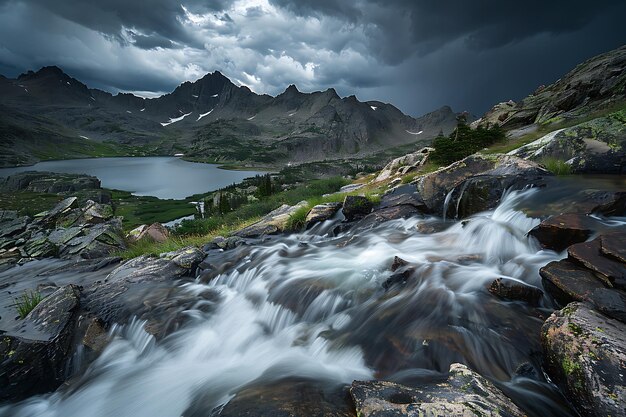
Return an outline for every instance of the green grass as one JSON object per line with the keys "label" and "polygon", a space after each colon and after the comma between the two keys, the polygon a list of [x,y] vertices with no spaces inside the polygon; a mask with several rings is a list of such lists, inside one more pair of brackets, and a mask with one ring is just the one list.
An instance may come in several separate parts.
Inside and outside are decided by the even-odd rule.
{"label": "green grass", "polygon": [[401,184],[408,184],[412,182],[417,176],[421,174],[421,172],[412,172],[405,175],[401,178]]}
{"label": "green grass", "polygon": [[133,195],[129,192],[117,190],[111,190],[115,216],[123,216],[123,225],[124,229],[129,230],[141,224],[151,224],[156,222],[163,223],[179,218],[197,213],[194,205],[190,204],[190,200],[165,200],[154,197],[142,196],[137,196]]}
{"label": "green grass", "polygon": [[572,170],[571,166],[564,161],[556,158],[545,158],[540,161],[540,164],[544,166],[547,170],[558,176],[572,175]]}
{"label": "green grass", "polygon": [[0,193],[0,209],[9,210],[16,210],[21,215],[33,216],[39,213],[51,209],[64,198],[56,194],[50,194],[34,192],[25,192],[7,192]]}
{"label": "green grass", "polygon": [[308,204],[299,208],[293,213],[290,215],[286,225],[287,230],[293,230],[295,231],[304,229],[306,217],[312,207],[309,202]]}
{"label": "green grass", "polygon": [[41,301],[42,297],[40,293],[32,291],[28,291],[30,292],[25,292],[22,296],[17,299],[15,305],[19,315],[20,319],[24,319]]}

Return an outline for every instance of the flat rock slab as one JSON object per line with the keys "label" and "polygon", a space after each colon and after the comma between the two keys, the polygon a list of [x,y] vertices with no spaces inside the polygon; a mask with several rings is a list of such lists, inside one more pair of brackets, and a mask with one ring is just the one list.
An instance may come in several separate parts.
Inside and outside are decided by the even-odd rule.
{"label": "flat rock slab", "polygon": [[294,206],[290,206],[285,204],[264,216],[261,220],[234,233],[235,236],[247,238],[252,238],[280,233],[286,229],[290,216],[296,212],[299,208],[304,207],[307,203],[303,201]]}
{"label": "flat rock slab", "polygon": [[601,249],[603,254],[621,262],[626,264],[626,233],[622,233],[618,234],[607,234],[600,237]]}
{"label": "flat rock slab", "polygon": [[551,249],[560,252],[573,244],[583,242],[589,238],[593,232],[598,226],[598,222],[594,219],[586,215],[580,214],[573,214],[565,214],[553,216],[543,221],[529,232],[529,235],[535,237],[544,248]]}
{"label": "flat rock slab", "polygon": [[[601,244],[601,238],[597,238],[592,241],[579,243],[573,245],[568,248],[568,255],[571,260],[582,265],[591,270],[601,275],[608,282],[617,288],[626,289],[626,264],[610,258],[603,254]],[[624,233],[619,236],[626,236]]]}
{"label": "flat rock slab", "polygon": [[447,416],[471,417],[480,416],[498,416],[521,417],[526,415],[517,406],[489,381],[460,364],[452,364],[450,368],[450,375],[447,381],[438,383],[424,384],[416,388],[412,388],[391,382],[381,381],[354,381],[350,390],[359,417],[398,417]]}
{"label": "flat rock slab", "polygon": [[626,416],[626,340],[626,324],[607,317],[592,309],[585,303],[572,303],[565,308],[554,313],[543,325],[541,337],[546,369],[552,379],[563,387],[566,395],[583,416],[603,416],[622,417]]}
{"label": "flat rock slab", "polygon": [[601,289],[606,287],[601,280],[596,277],[594,273],[587,269],[577,265],[567,260],[551,262],[539,270],[542,278],[542,282],[545,290],[557,300],[561,305],[565,305],[570,302],[587,300],[592,293],[597,289]]}

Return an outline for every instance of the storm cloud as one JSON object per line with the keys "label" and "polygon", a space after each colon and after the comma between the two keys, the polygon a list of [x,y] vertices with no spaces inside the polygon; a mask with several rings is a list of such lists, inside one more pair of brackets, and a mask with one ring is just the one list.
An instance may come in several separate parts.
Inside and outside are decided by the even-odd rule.
{"label": "storm cloud", "polygon": [[592,3],[560,0],[550,1],[502,2],[490,0],[455,0],[444,2],[432,0],[208,0],[153,0],[138,2],[123,0],[0,0],[0,73],[11,76],[46,65],[58,65],[69,74],[91,86],[113,91],[131,91],[150,96],[170,91],[183,81],[196,79],[218,69],[236,83],[248,86],[258,93],[278,94],[289,84],[296,84],[301,91],[323,90],[333,86],[342,95],[356,94],[362,100],[375,99],[393,103],[409,114],[418,115],[447,104],[456,109],[480,114],[499,101],[520,98],[534,90],[536,86],[554,81],[578,63],[594,55],[620,46],[626,39],[626,26],[621,21],[626,12],[626,3],[620,0],[597,0]]}

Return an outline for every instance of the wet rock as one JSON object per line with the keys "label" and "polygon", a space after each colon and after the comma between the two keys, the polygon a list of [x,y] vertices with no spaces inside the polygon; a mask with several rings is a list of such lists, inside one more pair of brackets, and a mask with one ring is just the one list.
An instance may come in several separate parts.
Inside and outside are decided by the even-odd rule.
{"label": "wet rock", "polygon": [[560,215],[553,216],[543,221],[529,232],[529,235],[535,237],[544,248],[551,249],[558,252],[562,251],[572,244],[583,242],[588,239],[593,231],[596,227],[597,221],[585,215],[569,213]]}
{"label": "wet rock", "polygon": [[58,387],[65,380],[65,366],[72,348],[72,340],[74,327],[78,312],[79,302],[79,292],[76,286],[69,285],[59,289],[43,300],[29,313],[18,328],[0,337],[0,399],[10,399],[14,401],[28,396],[49,391]]}
{"label": "wet rock", "polygon": [[204,259],[205,255],[202,251],[195,247],[191,246],[175,251],[161,254],[160,258],[169,260],[180,267],[186,269],[193,272],[200,262]]}
{"label": "wet rock", "polygon": [[390,268],[392,272],[394,272],[399,269],[405,267],[410,264],[409,263],[409,262],[395,255]]}
{"label": "wet rock", "polygon": [[95,352],[101,352],[107,344],[109,340],[108,334],[103,323],[99,319],[93,318],[89,322],[86,330],[82,340],[82,344]]}
{"label": "wet rock", "polygon": [[592,272],[567,260],[563,260],[552,262],[540,269],[540,273],[544,289],[558,302],[563,306],[573,301],[584,301],[597,289],[605,288],[605,286]]}
{"label": "wet rock", "polygon": [[[592,241],[575,244],[568,248],[568,258],[572,261],[579,264],[600,275],[604,281],[617,288],[626,289],[626,264],[605,256],[602,252],[601,247],[601,238],[597,238]],[[622,240],[625,240],[626,234],[622,234]]]}
{"label": "wet rock", "polygon": [[341,203],[335,202],[336,203],[330,202],[332,203],[325,203],[317,205],[312,208],[307,215],[305,220],[306,228],[310,228],[313,224],[325,221],[333,217],[338,210],[341,209],[342,205]]}
{"label": "wet rock", "polygon": [[589,212],[606,216],[626,216],[626,192],[600,192],[594,194],[596,205]]}
{"label": "wet rock", "polygon": [[619,234],[607,234],[600,237],[601,246],[601,250],[603,254],[614,259],[623,263],[626,263],[626,234],[623,233]]}
{"label": "wet rock", "polygon": [[350,392],[355,404],[357,415],[361,417],[392,417],[405,416],[409,417],[428,416],[474,416],[478,415],[499,416],[524,416],[525,414],[516,406],[498,389],[491,383],[463,365],[454,363],[450,367],[450,374],[446,382],[423,384],[416,388],[412,388],[386,381],[357,381],[353,382]]}
{"label": "wet rock", "polygon": [[624,366],[626,362],[626,324],[609,318],[591,309],[588,305],[581,303],[572,303],[565,308],[554,313],[543,325],[541,337],[545,360],[545,368],[552,379],[564,388],[565,394],[581,414],[588,416],[626,416],[626,370]]}
{"label": "wet rock", "polygon": [[135,240],[149,240],[157,242],[165,242],[169,237],[169,230],[159,223],[153,223],[153,224],[143,229],[139,234]]}
{"label": "wet rock", "polygon": [[592,303],[595,309],[608,316],[626,323],[626,294],[622,291],[605,288],[601,288],[593,291],[588,297],[588,301]]}
{"label": "wet rock", "polygon": [[298,417],[302,416],[313,417],[357,417],[346,387],[324,387],[314,381],[278,381],[264,386],[246,388],[240,391],[221,409],[216,409],[213,414],[203,407],[202,397],[198,398],[190,408],[183,413],[183,417],[204,417],[208,415],[226,417]]}
{"label": "wet rock", "polygon": [[[426,175],[417,182],[417,190],[431,213],[442,213],[445,197],[452,191],[449,207],[453,207],[455,211],[451,216],[463,217],[495,207],[499,202],[504,190],[512,187],[519,188],[529,185],[537,185],[543,177],[552,175],[537,164],[520,158],[502,155],[491,156],[471,155],[464,159],[432,173]],[[456,213],[456,207],[462,208],[460,213]]]}
{"label": "wet rock", "polygon": [[489,292],[499,297],[510,300],[525,301],[532,305],[538,305],[544,293],[539,288],[516,281],[510,279],[498,278],[491,283],[488,287]]}
{"label": "wet rock", "polygon": [[400,205],[396,206],[390,207],[375,210],[360,220],[355,227],[368,228],[384,222],[392,220],[409,218],[415,216],[420,215],[422,212],[412,205]]}
{"label": "wet rock", "polygon": [[294,206],[290,206],[285,204],[265,216],[259,221],[236,232],[233,235],[246,238],[251,238],[280,233],[286,230],[290,216],[295,213],[299,209],[307,205],[306,201],[303,201]]}
{"label": "wet rock", "polygon": [[132,259],[119,266],[108,275],[105,280],[86,287],[83,292],[85,299],[84,308],[107,325],[114,323],[125,323],[132,315],[140,315],[146,308],[144,303],[151,295],[163,288],[170,289],[173,281],[186,276],[191,277],[195,270],[196,261],[201,260],[204,254],[196,249],[190,252],[189,249],[183,249],[161,258],[142,256]]}
{"label": "wet rock", "polygon": [[351,221],[356,220],[362,218],[371,212],[373,205],[369,199],[363,196],[349,196],[351,195],[345,197],[343,205],[342,211],[347,221]]}

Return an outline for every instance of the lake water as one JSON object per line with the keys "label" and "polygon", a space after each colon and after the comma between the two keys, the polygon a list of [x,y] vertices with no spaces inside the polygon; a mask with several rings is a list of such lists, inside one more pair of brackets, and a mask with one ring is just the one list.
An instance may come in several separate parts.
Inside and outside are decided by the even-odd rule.
{"label": "lake water", "polygon": [[153,196],[165,199],[182,199],[191,195],[212,191],[261,173],[253,171],[238,171],[219,169],[218,165],[188,162],[176,157],[121,157],[119,158],[100,158],[65,160],[40,162],[32,166],[0,169],[0,177],[5,177],[19,172],[30,171],[48,171],[62,173],[73,173],[93,175],[99,178],[104,188],[116,189],[129,191],[142,196]]}

